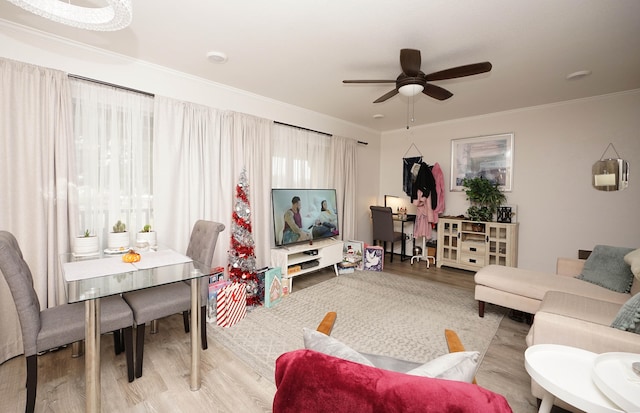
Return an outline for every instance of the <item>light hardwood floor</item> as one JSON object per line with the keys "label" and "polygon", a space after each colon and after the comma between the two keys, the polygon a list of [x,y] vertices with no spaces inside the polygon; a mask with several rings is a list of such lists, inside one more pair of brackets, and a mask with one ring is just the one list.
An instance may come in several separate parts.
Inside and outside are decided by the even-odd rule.
{"label": "light hardwood floor", "polygon": [[[202,352],[202,388],[196,392],[189,391],[189,336],[184,333],[181,316],[177,315],[161,320],[159,333],[154,335],[146,334],[145,343],[144,376],[128,384],[124,356],[114,356],[111,336],[102,336],[102,412],[190,412],[205,411],[209,413],[222,412],[269,412],[276,388],[271,381],[255,373],[225,348],[209,338],[209,350]],[[536,401],[530,393],[529,377],[524,368],[525,339],[529,326],[505,317],[492,341],[477,374],[478,383],[484,387],[505,395],[515,413],[537,412]],[[75,412],[84,410],[84,358],[71,358],[71,347],[40,356],[36,412]],[[454,269],[427,267],[424,261],[411,265],[409,260],[401,262],[397,255],[391,264],[387,254],[384,271],[408,276],[424,278],[465,288],[473,295],[473,273]],[[0,365],[0,412],[24,412],[25,392],[25,364],[23,356],[19,356]],[[294,292],[335,276],[332,270],[322,270],[294,278]],[[563,412],[559,408],[552,412]]]}

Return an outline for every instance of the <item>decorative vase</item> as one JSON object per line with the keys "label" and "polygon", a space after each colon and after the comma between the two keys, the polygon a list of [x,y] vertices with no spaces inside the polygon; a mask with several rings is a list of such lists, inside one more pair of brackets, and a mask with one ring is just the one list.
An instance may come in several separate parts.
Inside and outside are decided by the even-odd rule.
{"label": "decorative vase", "polygon": [[147,232],[138,232],[137,235],[136,240],[136,244],[143,242],[147,243],[149,247],[155,247],[157,244],[157,233],[154,231],[151,231]]}
{"label": "decorative vase", "polygon": [[109,232],[108,237],[107,248],[111,250],[121,250],[128,249],[130,244],[129,234],[126,230],[125,232]]}
{"label": "decorative vase", "polygon": [[87,255],[97,253],[99,252],[99,238],[96,236],[89,236],[87,237],[84,236],[80,237],[76,237],[73,249],[74,253],[78,255]]}

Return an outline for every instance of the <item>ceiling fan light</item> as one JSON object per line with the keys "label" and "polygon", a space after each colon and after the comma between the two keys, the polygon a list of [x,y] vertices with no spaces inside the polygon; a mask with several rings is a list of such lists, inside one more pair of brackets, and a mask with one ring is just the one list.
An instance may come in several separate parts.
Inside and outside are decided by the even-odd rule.
{"label": "ceiling fan light", "polygon": [[398,92],[403,95],[408,97],[415,96],[422,92],[424,90],[424,86],[423,86],[419,84],[410,84],[408,85],[404,85],[399,88],[398,87]]}
{"label": "ceiling fan light", "polygon": [[86,7],[78,6],[58,0],[7,0],[15,5],[37,15],[59,23],[82,29],[98,31],[114,31],[122,29],[128,26],[132,20],[132,7],[131,0],[104,0],[108,4],[103,7]]}

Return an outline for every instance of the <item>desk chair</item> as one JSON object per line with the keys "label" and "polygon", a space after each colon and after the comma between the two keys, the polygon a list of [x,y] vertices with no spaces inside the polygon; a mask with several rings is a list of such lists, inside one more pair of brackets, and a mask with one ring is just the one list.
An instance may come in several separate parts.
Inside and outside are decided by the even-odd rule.
{"label": "desk chair", "polygon": [[[25,413],[33,413],[35,406],[37,382],[37,353],[85,339],[85,303],[66,304],[42,310],[33,284],[32,274],[23,257],[17,241],[13,235],[6,231],[0,231],[0,270],[5,278],[12,294],[21,326],[27,375],[26,386],[27,387]],[[101,315],[100,321],[101,333],[123,330],[125,350],[129,382],[134,381],[133,358],[133,340],[132,336],[133,316],[131,309],[120,296],[116,295],[100,299]]]}
{"label": "desk chair", "polygon": [[383,251],[386,251],[386,243],[391,242],[391,255],[390,262],[393,262],[394,242],[399,241],[404,242],[402,233],[394,230],[394,226],[392,209],[390,207],[370,206],[371,214],[372,212],[373,228],[373,241],[383,241]]}
{"label": "desk chair", "polygon": [[[135,374],[137,378],[141,377],[143,369],[144,337],[146,323],[178,313],[183,313],[185,332],[189,332],[189,311],[191,307],[191,294],[189,282],[178,282],[123,294],[124,298],[133,311],[133,315],[136,326],[136,365]],[[205,266],[204,271],[211,269],[215,249],[219,233],[225,229],[223,224],[211,221],[198,220],[193,227],[186,255]],[[207,350],[206,314],[208,295],[208,278],[204,277],[201,283],[201,345],[203,350]]]}

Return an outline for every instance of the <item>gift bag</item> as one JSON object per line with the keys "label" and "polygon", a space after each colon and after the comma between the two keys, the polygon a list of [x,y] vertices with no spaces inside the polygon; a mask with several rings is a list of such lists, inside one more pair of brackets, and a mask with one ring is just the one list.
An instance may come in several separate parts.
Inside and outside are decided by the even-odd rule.
{"label": "gift bag", "polygon": [[231,327],[246,316],[246,288],[244,284],[240,283],[233,283],[219,290],[217,295],[216,310],[216,321],[218,326],[225,327]]}
{"label": "gift bag", "polygon": [[225,287],[231,284],[231,281],[222,279],[209,284],[209,288],[207,308],[207,322],[213,322],[216,318],[216,309],[217,297],[220,290]]}
{"label": "gift bag", "polygon": [[265,276],[264,303],[265,307],[269,308],[274,306],[282,300],[283,294],[283,289],[281,271],[281,267],[274,267],[276,268],[271,268],[266,271]]}

